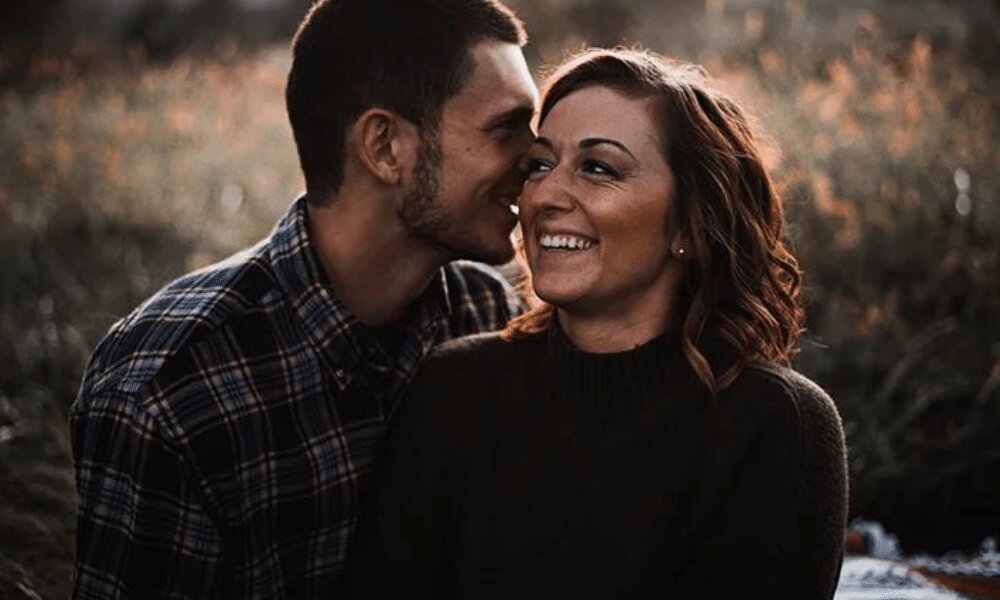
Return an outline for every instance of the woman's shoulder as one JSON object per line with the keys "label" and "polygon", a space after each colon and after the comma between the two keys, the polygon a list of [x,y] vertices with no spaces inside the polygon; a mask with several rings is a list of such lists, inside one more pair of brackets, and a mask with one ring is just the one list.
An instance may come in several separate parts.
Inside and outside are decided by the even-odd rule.
{"label": "woman's shoulder", "polygon": [[786,392],[798,397],[830,400],[829,396],[822,387],[800,372],[787,366],[771,362],[758,361],[749,364],[741,375],[758,385],[765,386],[777,386],[783,388]]}
{"label": "woman's shoulder", "polygon": [[450,340],[434,348],[421,365],[415,385],[418,389],[444,386],[453,391],[471,387],[479,388],[486,384],[515,377],[521,372],[520,365],[531,358],[539,344],[536,337],[510,340],[504,339],[498,331],[467,336]]}
{"label": "woman's shoulder", "polygon": [[820,430],[842,438],[842,424],[835,402],[825,390],[805,375],[791,368],[773,363],[758,362],[747,366],[730,387],[730,395],[754,410],[763,410],[797,422],[805,434],[812,436]]}
{"label": "woman's shoulder", "polygon": [[529,360],[524,351],[530,354],[531,340],[504,340],[499,333],[475,335],[448,341],[436,347],[421,364],[416,376],[401,401],[397,415],[393,417],[395,429],[425,431],[426,438],[461,447],[472,447],[484,436],[483,432],[495,426],[496,419],[491,417],[498,405],[508,403],[515,391],[523,387],[523,362]]}
{"label": "woman's shoulder", "polygon": [[509,361],[520,351],[524,351],[527,340],[508,340],[503,337],[501,332],[486,332],[462,337],[449,340],[433,348],[421,366],[421,370],[446,369],[451,369],[459,365],[467,365],[498,360]]}

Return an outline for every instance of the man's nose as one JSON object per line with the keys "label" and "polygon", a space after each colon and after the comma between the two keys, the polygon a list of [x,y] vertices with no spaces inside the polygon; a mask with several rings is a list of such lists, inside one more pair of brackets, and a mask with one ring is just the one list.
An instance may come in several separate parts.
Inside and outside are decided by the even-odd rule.
{"label": "man's nose", "polygon": [[518,160],[507,172],[501,180],[499,188],[507,194],[516,195],[520,194],[527,178],[527,174]]}
{"label": "man's nose", "polygon": [[518,163],[527,152],[535,138],[535,133],[530,125],[526,123],[517,130],[513,135],[513,139],[510,143],[510,147],[511,155]]}

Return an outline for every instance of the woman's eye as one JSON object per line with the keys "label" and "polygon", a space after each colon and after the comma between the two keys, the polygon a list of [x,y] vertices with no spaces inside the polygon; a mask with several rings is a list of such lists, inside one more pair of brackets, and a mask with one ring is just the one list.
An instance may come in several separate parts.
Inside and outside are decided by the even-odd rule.
{"label": "woman's eye", "polygon": [[612,177],[617,178],[618,174],[614,169],[605,163],[594,160],[585,160],[582,165],[582,170],[587,173],[600,176]]}
{"label": "woman's eye", "polygon": [[545,160],[538,158],[526,158],[523,164],[523,170],[529,178],[536,175],[545,173],[551,170],[551,165]]}

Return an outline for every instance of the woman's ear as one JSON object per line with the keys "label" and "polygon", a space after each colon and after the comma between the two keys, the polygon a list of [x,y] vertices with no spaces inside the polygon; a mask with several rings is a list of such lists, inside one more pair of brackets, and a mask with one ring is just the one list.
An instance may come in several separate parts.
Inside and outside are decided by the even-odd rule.
{"label": "woman's ear", "polygon": [[670,246],[670,251],[672,256],[677,259],[684,260],[692,258],[693,254],[689,238],[685,232],[676,232],[673,236]]}
{"label": "woman's ear", "polygon": [[380,108],[369,108],[357,119],[352,130],[351,145],[359,165],[372,176],[384,184],[391,186],[399,185],[414,166],[419,149],[419,134],[414,125],[394,112]]}

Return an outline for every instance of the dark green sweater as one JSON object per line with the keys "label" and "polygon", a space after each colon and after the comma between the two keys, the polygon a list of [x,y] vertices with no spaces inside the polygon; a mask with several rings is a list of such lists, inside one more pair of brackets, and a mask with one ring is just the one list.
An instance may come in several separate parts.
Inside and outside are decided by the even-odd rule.
{"label": "dark green sweater", "polygon": [[411,598],[432,590],[437,598],[501,599],[534,598],[820,599],[833,597],[841,561],[847,498],[845,449],[839,416],[830,398],[815,384],[794,371],[769,364],[748,367],[733,384],[713,400],[686,365],[675,338],[666,335],[628,352],[598,355],[578,352],[556,328],[547,334],[510,343],[490,334],[449,343],[427,360],[391,428],[346,571],[348,586],[363,598]]}

